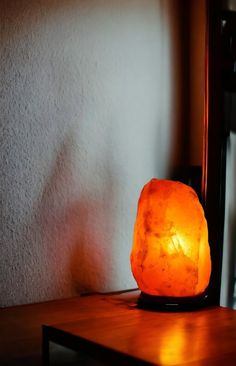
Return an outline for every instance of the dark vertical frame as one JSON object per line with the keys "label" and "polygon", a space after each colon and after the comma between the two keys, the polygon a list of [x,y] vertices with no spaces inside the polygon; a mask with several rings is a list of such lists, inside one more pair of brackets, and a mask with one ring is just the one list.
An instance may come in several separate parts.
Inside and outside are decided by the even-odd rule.
{"label": "dark vertical frame", "polygon": [[224,215],[225,195],[226,150],[226,138],[223,114],[223,97],[222,76],[221,53],[221,2],[218,0],[207,0],[207,7],[206,66],[206,80],[205,129],[203,159],[203,180],[202,184],[203,196],[203,202],[208,223],[209,237],[209,241],[211,249],[212,267],[212,273],[209,288],[209,300],[210,304],[219,305],[220,299],[221,276],[223,248]]}

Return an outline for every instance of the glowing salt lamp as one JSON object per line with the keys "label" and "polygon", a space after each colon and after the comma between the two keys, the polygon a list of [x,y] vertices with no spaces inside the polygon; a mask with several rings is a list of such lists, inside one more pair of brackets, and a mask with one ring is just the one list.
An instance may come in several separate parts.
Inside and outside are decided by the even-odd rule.
{"label": "glowing salt lamp", "polygon": [[208,242],[208,231],[203,209],[194,190],[190,187],[182,183],[175,181],[153,179],[145,185],[141,193],[138,204],[138,208],[134,231],[134,237],[131,255],[131,266],[133,274],[142,293],[159,297],[178,298],[194,297],[203,294],[209,283],[211,268],[210,250]]}

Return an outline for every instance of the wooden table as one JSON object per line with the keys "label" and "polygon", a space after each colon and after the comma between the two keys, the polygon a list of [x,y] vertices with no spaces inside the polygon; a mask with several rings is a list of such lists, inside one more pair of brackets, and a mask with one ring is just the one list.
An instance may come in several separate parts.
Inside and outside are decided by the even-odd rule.
{"label": "wooden table", "polygon": [[[118,364],[121,366],[127,364],[157,365],[226,366],[236,365],[236,312],[230,309],[217,307],[188,313],[177,313],[151,312],[137,309],[136,304],[138,292],[132,292],[115,295],[95,295],[48,302],[0,309],[0,366],[41,366],[41,360],[42,324],[49,324],[44,329],[44,346],[45,356],[47,356],[47,346],[50,342],[50,363],[56,366],[67,365],[95,365],[94,357],[104,361],[106,365]],[[54,337],[60,337],[54,340],[79,350],[77,353],[56,345],[50,341]],[[90,358],[83,352],[85,351],[89,354]],[[75,340],[70,344],[71,337]]]}
{"label": "wooden table", "polygon": [[236,311],[226,308],[214,307],[188,312],[160,312],[137,309],[136,303],[139,292],[135,291],[116,295],[97,295],[81,297],[78,302],[77,312],[72,322],[62,318],[59,324],[49,324],[43,326],[43,354],[45,363],[49,363],[49,345],[51,341],[75,350],[87,352],[95,358],[103,361],[110,365],[131,365],[188,366],[217,366],[221,365],[230,366],[236,365]]}

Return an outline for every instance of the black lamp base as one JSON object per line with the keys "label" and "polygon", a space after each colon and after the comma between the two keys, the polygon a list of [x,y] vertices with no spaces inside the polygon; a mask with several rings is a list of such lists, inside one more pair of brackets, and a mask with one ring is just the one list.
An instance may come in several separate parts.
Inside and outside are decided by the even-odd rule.
{"label": "black lamp base", "polygon": [[138,299],[138,307],[144,309],[150,310],[165,311],[190,311],[199,309],[208,306],[208,296],[205,292],[201,294],[196,296],[182,297],[177,297],[155,296],[151,295],[141,292],[141,293]]}

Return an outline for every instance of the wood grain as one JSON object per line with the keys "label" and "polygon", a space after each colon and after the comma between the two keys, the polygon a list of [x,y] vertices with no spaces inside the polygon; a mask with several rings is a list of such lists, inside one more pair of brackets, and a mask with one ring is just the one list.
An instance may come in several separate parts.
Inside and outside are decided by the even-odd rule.
{"label": "wood grain", "polygon": [[[138,309],[136,305],[139,292],[135,292],[111,295],[95,295],[55,301],[39,304],[20,306],[0,310],[0,365],[41,365],[41,324],[47,324],[50,330],[57,330],[66,337],[73,336],[76,340],[75,345],[79,344],[78,351],[87,351],[92,358],[100,354],[105,364],[110,365],[123,365],[127,364],[158,365],[165,366],[176,365],[203,366],[236,365],[236,312],[230,309],[218,307],[213,307],[191,312],[157,312]],[[95,361],[87,362],[83,353],[69,355],[66,350],[50,347],[52,365],[64,365],[87,364],[95,365]]]}
{"label": "wood grain", "polygon": [[[102,350],[107,349],[110,358],[114,354],[117,363],[113,359],[112,364],[122,364],[125,356],[129,359],[129,365],[133,359],[133,364],[140,363],[150,365],[190,365],[215,366],[223,364],[236,365],[236,312],[230,309],[218,307],[213,307],[191,312],[162,312],[146,311],[136,308],[137,292],[110,297],[96,296],[82,300],[81,306],[87,308],[80,320],[49,327],[52,337],[56,334],[56,341],[64,340],[65,345],[70,338],[73,344],[72,348],[80,349],[81,343],[85,349],[93,351],[100,357],[106,353],[99,354],[98,345]],[[91,312],[90,304],[93,304],[93,311]]]}

